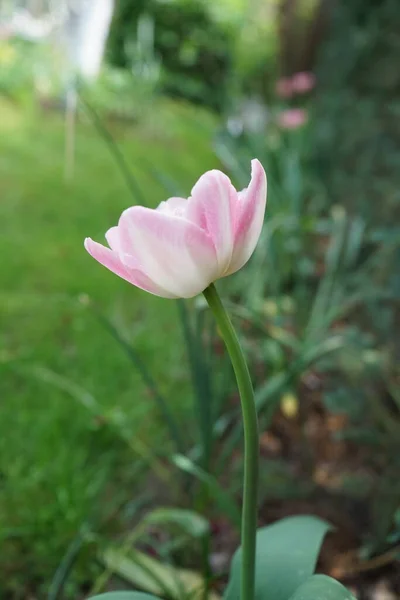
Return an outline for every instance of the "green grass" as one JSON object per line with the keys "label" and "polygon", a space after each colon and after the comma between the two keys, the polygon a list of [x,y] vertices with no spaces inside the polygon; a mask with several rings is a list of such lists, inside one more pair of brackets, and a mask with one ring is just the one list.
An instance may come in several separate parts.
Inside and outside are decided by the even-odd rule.
{"label": "green grass", "polygon": [[[75,173],[71,182],[64,182],[64,128],[59,114],[21,114],[9,104],[0,103],[0,216],[2,225],[0,275],[0,524],[2,586],[15,590],[15,597],[51,576],[81,525],[91,519],[105,518],[113,504],[113,497],[104,502],[105,489],[113,495],[121,482],[122,498],[134,499],[141,493],[133,471],[140,456],[163,450],[167,433],[152,400],[123,350],[99,323],[85,301],[88,296],[105,315],[114,322],[141,355],[177,415],[185,419],[185,435],[189,435],[192,420],[191,395],[175,302],[153,297],[128,285],[92,260],[82,248],[85,235],[102,242],[105,229],[116,223],[122,210],[134,203],[120,172],[108,150],[91,123],[83,119],[77,128]],[[180,182],[183,193],[188,193],[200,173],[216,164],[209,144],[214,122],[207,114],[170,104],[158,116],[159,128],[118,126],[120,146],[150,206],[154,206],[167,196],[164,188],[149,171],[147,163]],[[126,436],[125,442],[119,435],[120,428]]]}

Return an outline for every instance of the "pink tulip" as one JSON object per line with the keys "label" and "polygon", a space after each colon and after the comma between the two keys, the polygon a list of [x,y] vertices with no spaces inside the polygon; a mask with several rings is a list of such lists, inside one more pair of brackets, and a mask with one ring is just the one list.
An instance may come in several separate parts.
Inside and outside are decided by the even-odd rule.
{"label": "pink tulip", "polygon": [[294,74],[291,81],[292,88],[294,92],[299,94],[306,93],[312,90],[315,86],[316,79],[314,74],[310,72],[299,72]]}
{"label": "pink tulip", "polygon": [[98,243],[89,238],[85,239],[85,249],[101,264],[130,283],[155,295],[167,298],[190,298],[200,293],[216,280],[236,272],[247,262],[254,250],[261,232],[265,212],[267,184],[264,170],[259,160],[253,160],[251,181],[247,189],[237,192],[226,175],[217,170],[210,171],[201,176],[188,199],[174,197],[162,202],[155,210],[135,205],[122,213],[118,225],[108,230],[106,236],[109,248]]}
{"label": "pink tulip", "polygon": [[296,129],[303,125],[307,122],[308,118],[308,114],[306,110],[302,109],[294,109],[296,108],[283,111],[278,115],[278,123],[281,128],[286,129]]}
{"label": "pink tulip", "polygon": [[280,78],[276,83],[275,90],[277,95],[281,98],[289,98],[293,95],[292,82],[291,78]]}

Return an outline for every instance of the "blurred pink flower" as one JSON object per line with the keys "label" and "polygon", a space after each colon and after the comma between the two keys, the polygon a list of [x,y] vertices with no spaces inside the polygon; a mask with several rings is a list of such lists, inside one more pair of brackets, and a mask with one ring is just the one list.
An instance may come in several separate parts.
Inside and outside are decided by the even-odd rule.
{"label": "blurred pink flower", "polygon": [[216,169],[202,175],[192,190],[192,194],[188,199],[175,197],[163,202],[155,209],[133,206],[122,213],[118,225],[108,230],[106,236],[109,248],[98,243],[89,238],[85,239],[85,249],[101,264],[130,283],[155,295],[167,298],[190,298],[200,293],[216,280],[236,272],[248,261],[256,246],[262,228],[266,203],[267,185],[265,173],[260,161],[253,159],[250,185],[238,193],[226,175]]}
{"label": "blurred pink flower", "polygon": [[286,129],[296,129],[301,126],[305,124],[308,120],[308,113],[306,110],[298,108],[295,108],[281,111],[278,116],[278,123],[281,128]]}
{"label": "blurred pink flower", "polygon": [[292,82],[291,78],[280,78],[276,83],[276,88],[275,86],[276,94],[281,98],[290,98],[293,94]]}
{"label": "blurred pink flower", "polygon": [[294,74],[291,81],[292,88],[294,93],[300,93],[298,94],[306,93],[310,91],[315,87],[316,79],[314,74],[310,72],[299,72]]}

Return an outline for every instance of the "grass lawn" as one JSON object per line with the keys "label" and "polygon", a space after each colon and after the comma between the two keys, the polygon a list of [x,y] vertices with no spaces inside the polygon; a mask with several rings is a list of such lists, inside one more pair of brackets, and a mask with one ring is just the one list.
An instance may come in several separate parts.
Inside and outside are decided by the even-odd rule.
{"label": "grass lawn", "polygon": [[[0,554],[1,587],[7,584],[8,595],[13,587],[16,597],[42,577],[50,579],[79,527],[97,513],[104,517],[108,508],[102,500],[105,482],[121,483],[125,497],[130,484],[133,496],[138,493],[132,468],[138,456],[149,454],[165,445],[166,431],[150,395],[123,350],[101,326],[84,300],[88,297],[118,327],[139,352],[184,425],[184,433],[189,436],[192,413],[190,391],[175,302],[156,298],[128,285],[97,264],[82,248],[85,235],[102,242],[105,230],[116,222],[122,210],[134,203],[125,182],[104,141],[88,120],[82,120],[77,128],[75,172],[71,182],[64,181],[64,130],[61,116],[51,113],[23,114],[10,104],[0,101],[0,209],[2,232],[0,239],[0,371],[0,538],[3,548]],[[152,171],[153,166],[178,182],[186,195],[201,172],[216,165],[210,142],[214,123],[209,116],[180,105],[167,105],[162,127],[118,127],[119,144],[149,205],[154,206],[168,195]],[[118,436],[118,422],[127,434],[128,444]]]}

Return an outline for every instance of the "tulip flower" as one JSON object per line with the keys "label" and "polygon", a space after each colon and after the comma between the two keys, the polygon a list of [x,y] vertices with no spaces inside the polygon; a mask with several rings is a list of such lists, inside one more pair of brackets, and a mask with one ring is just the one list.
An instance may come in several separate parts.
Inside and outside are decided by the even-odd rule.
{"label": "tulip flower", "polygon": [[117,225],[107,231],[106,236],[109,248],[98,243],[89,238],[85,239],[85,248],[97,261],[128,282],[155,295],[166,298],[190,298],[202,292],[214,281],[237,271],[248,261],[254,250],[261,232],[266,204],[267,185],[265,172],[260,162],[255,159],[252,163],[251,181],[246,189],[237,192],[228,177],[218,170],[213,170],[202,175],[194,187],[188,199],[175,197],[162,202],[155,210],[134,205],[123,212]]}
{"label": "tulip flower", "polygon": [[298,108],[293,108],[281,112],[278,116],[278,123],[281,128],[289,130],[298,128],[305,124],[308,120],[308,113],[306,110]]}
{"label": "tulip flower", "polygon": [[257,413],[251,379],[241,347],[230,320],[213,283],[217,279],[236,272],[248,261],[254,250],[262,229],[266,204],[267,184],[265,172],[260,162],[254,158],[250,183],[246,189],[237,192],[226,175],[215,169],[201,176],[188,199],[174,197],[162,202],[155,210],[135,205],[123,212],[117,225],[106,232],[109,249],[87,237],[84,247],[97,261],[128,282],[155,295],[167,298],[190,298],[202,292],[216,320],[218,328],[230,356],[241,399],[244,433],[244,482],[241,531],[243,560],[241,566],[241,600],[255,600],[255,571],[258,481],[258,459],[259,443]]}
{"label": "tulip flower", "polygon": [[316,79],[314,74],[310,72],[299,72],[294,74],[291,81],[292,88],[293,92],[299,94],[306,93],[310,91],[315,87]]}

